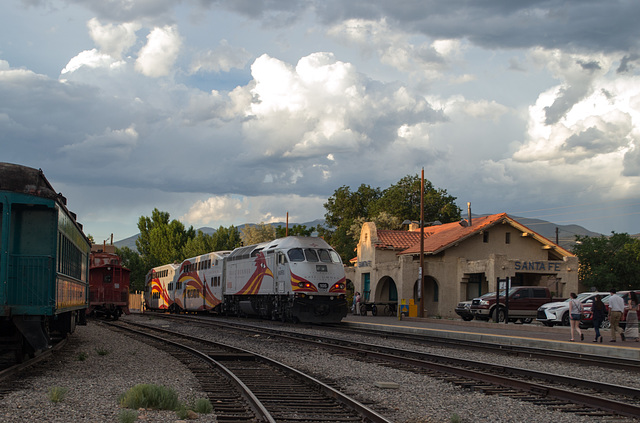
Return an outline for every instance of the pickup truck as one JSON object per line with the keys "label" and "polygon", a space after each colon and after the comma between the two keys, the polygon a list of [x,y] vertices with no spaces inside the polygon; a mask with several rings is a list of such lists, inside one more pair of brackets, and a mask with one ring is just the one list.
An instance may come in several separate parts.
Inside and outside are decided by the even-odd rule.
{"label": "pickup truck", "polygon": [[[522,323],[531,323],[536,317],[537,311],[540,306],[554,300],[548,288],[537,286],[517,286],[510,289],[508,293],[508,315],[509,321],[515,321],[519,319]],[[496,296],[484,296],[473,300],[471,305],[470,310],[476,319],[485,320],[492,319],[497,322],[504,322],[506,314],[505,290],[500,290],[500,302],[496,305]]]}

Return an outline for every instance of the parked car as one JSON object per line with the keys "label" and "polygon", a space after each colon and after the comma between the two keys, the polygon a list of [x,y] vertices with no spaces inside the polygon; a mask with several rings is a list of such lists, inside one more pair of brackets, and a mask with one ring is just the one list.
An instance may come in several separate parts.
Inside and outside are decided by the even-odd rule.
{"label": "parked car", "polygon": [[[538,308],[536,320],[547,326],[551,327],[555,325],[570,326],[569,305],[569,299],[566,300],[558,302],[552,302],[544,304]],[[578,294],[577,299],[583,304],[592,299],[597,295],[604,297],[610,294],[606,292],[586,292]]]}
{"label": "parked car", "polygon": [[553,301],[550,291],[547,287],[537,286],[517,286],[511,288],[508,293],[508,310],[503,289],[500,292],[499,304],[496,304],[496,296],[490,297],[475,298],[472,302],[471,311],[477,319],[487,320],[492,319],[498,322],[504,322],[507,310],[509,321],[514,321],[520,319],[522,323],[531,323],[536,316],[537,310],[541,305]]}
{"label": "parked car", "polygon": [[[465,321],[470,321],[474,319],[474,314],[470,311],[472,300],[467,301],[463,301],[458,303],[455,309],[456,314],[457,314]],[[489,297],[491,296],[495,298],[496,292],[492,292],[485,294],[479,298]]]}
{"label": "parked car", "polygon": [[[592,321],[593,317],[591,309],[593,302],[593,298],[584,303],[583,308],[582,318],[580,322],[580,328],[585,329],[594,327]],[[626,325],[626,319],[629,307],[628,308],[629,293],[632,291],[620,291],[615,294],[622,297],[625,304],[625,308],[619,326],[624,329]],[[610,296],[609,294],[601,299],[605,305],[606,312],[607,314],[609,309],[608,305]],[[602,328],[609,328],[609,323],[608,318],[602,323]],[[640,290],[633,290],[636,294],[636,295],[640,297]],[[637,311],[638,315],[640,320],[640,310]]]}

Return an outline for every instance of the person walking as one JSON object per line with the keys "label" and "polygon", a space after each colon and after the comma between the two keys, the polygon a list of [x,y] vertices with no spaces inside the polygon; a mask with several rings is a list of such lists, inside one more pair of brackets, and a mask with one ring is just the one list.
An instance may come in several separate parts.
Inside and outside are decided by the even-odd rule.
{"label": "person walking", "polygon": [[355,314],[358,315],[360,314],[360,306],[361,296],[359,292],[356,292],[355,301]]}
{"label": "person walking", "polygon": [[572,292],[570,295],[569,308],[570,318],[570,322],[571,330],[570,328],[571,337],[570,341],[574,341],[574,330],[580,335],[580,339],[584,341],[584,334],[580,331],[579,325],[581,318],[582,306],[575,293]]}
{"label": "person walking", "polygon": [[625,336],[621,329],[619,325],[622,315],[625,306],[624,301],[620,296],[616,294],[617,290],[611,288],[610,292],[609,303],[609,318],[611,329],[611,338],[610,342],[616,342],[616,335],[619,331],[622,341],[625,341]]}
{"label": "person walking", "polygon": [[601,325],[605,318],[606,312],[606,308],[602,300],[601,295],[596,295],[592,305],[593,323],[595,331],[595,338],[593,342],[598,342],[602,343],[602,337],[600,333],[600,329]]}
{"label": "person walking", "polygon": [[638,312],[638,299],[636,294],[634,291],[630,291],[628,303],[629,308],[626,319],[626,324],[624,334],[624,338],[628,339],[632,339],[636,342],[640,341],[639,340],[638,319],[637,310]]}

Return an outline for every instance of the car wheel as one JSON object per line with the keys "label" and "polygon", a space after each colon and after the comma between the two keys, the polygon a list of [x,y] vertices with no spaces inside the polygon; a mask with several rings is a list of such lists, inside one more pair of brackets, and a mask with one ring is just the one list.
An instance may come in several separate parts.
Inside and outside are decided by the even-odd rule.
{"label": "car wheel", "polygon": [[568,312],[567,312],[563,314],[562,319],[562,325],[565,326],[570,326],[570,317]]}
{"label": "car wheel", "polygon": [[494,322],[496,322],[503,323],[505,320],[505,310],[502,308],[497,308],[493,313],[493,318]]}
{"label": "car wheel", "polygon": [[601,323],[601,329],[610,329],[611,325],[609,320],[606,320]]}
{"label": "car wheel", "polygon": [[528,324],[532,323],[533,319],[531,318],[521,318],[520,321],[524,324]]}
{"label": "car wheel", "polygon": [[473,320],[474,317],[472,316],[462,316],[462,319],[465,321],[469,321]]}

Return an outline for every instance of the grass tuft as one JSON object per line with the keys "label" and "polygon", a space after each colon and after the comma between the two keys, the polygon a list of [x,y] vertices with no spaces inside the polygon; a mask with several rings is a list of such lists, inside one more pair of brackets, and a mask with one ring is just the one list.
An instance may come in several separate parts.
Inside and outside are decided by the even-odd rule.
{"label": "grass tuft", "polygon": [[60,387],[56,386],[49,389],[49,391],[48,395],[51,402],[58,403],[64,400],[68,391],[68,389],[63,387]]}
{"label": "grass tuft", "polygon": [[196,400],[194,405],[193,408],[194,411],[200,414],[208,414],[212,412],[213,408],[211,403],[209,400],[204,398],[201,398]]}
{"label": "grass tuft", "polygon": [[129,409],[125,409],[120,412],[118,418],[119,423],[134,423],[138,418],[138,414],[136,411]]}
{"label": "grass tuft", "polygon": [[180,404],[176,393],[173,389],[162,386],[147,384],[138,384],[120,396],[119,401],[120,405],[125,408],[135,409],[144,408],[168,410],[177,410]]}
{"label": "grass tuft", "polygon": [[77,358],[76,356],[77,361],[85,361],[88,357],[89,355],[85,352],[80,352],[79,354],[78,352]]}
{"label": "grass tuft", "polygon": [[104,348],[100,347],[95,349],[98,355],[103,356],[109,354],[109,350],[108,350]]}

